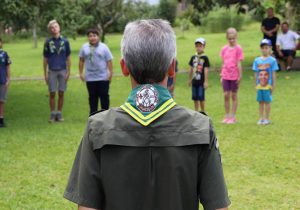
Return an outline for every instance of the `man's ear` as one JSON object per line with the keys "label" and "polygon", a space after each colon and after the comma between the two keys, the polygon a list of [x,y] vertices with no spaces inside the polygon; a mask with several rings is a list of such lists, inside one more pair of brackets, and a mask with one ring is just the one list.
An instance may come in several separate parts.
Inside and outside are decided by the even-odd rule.
{"label": "man's ear", "polygon": [[169,67],[168,72],[168,76],[170,77],[174,77],[175,75],[176,61],[176,59],[173,59]]}
{"label": "man's ear", "polygon": [[129,76],[130,73],[128,68],[127,67],[125,62],[123,58],[120,60],[120,63],[122,72],[125,77]]}

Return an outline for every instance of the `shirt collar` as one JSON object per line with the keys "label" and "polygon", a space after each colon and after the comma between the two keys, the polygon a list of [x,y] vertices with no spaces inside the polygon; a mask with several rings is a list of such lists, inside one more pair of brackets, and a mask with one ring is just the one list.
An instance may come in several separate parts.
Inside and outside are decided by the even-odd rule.
{"label": "shirt collar", "polygon": [[90,48],[91,47],[93,47],[97,48],[98,47],[100,42],[97,42],[95,46],[89,43]]}
{"label": "shirt collar", "polygon": [[175,102],[169,93],[168,89],[160,85],[154,84],[143,84],[145,85],[140,85],[133,89],[130,94],[127,100],[121,107],[124,111],[130,115],[131,117],[144,126],[147,126],[155,120],[164,114],[177,104]]}

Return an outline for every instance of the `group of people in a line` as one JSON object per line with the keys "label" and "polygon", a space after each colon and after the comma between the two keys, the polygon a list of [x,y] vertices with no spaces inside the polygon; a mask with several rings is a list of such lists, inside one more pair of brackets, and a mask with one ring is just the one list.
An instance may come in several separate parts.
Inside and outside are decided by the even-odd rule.
{"label": "group of people in a line", "polygon": [[[274,17],[273,8],[268,8],[267,12],[268,16],[262,23],[262,29],[264,36],[260,43],[261,55],[254,60],[252,68],[255,72],[254,76],[255,80],[255,86],[257,93],[257,101],[259,104],[259,119],[257,124],[262,125],[266,125],[270,124],[270,114],[272,98],[272,93],[274,92],[276,84],[276,71],[280,70],[278,63],[279,62],[282,69],[291,70],[293,59],[296,55],[296,51],[300,46],[300,36],[295,32],[289,30],[289,25],[286,21],[281,24],[282,33],[277,37],[277,32],[281,23],[278,18]],[[238,105],[238,91],[242,76],[242,67],[241,63],[244,58],[242,47],[237,42],[237,31],[233,28],[229,28],[226,33],[228,44],[223,47],[220,53],[223,62],[220,75],[224,93],[224,98],[225,116],[222,122],[228,124],[232,124],[236,123],[236,113]],[[196,54],[192,56],[189,62],[190,68],[188,84],[192,87],[192,99],[194,103],[195,110],[205,112],[205,90],[208,86],[208,75],[210,63],[208,58],[204,51],[206,44],[205,39],[201,37],[195,40],[195,44]]]}
{"label": "group of people in a line", "polygon": [[[280,26],[280,20],[274,16],[273,8],[267,8],[267,17],[263,20],[261,29],[264,34],[264,39],[261,47],[263,56],[255,60],[253,68],[256,72],[255,76],[257,85],[259,82],[259,69],[265,68],[268,73],[268,87],[257,86],[258,92],[257,100],[260,104],[260,115],[259,124],[269,124],[270,103],[272,100],[272,93],[275,87],[276,81],[275,74],[271,72],[282,69],[290,70],[297,50],[300,46],[300,36],[295,32],[289,29],[289,25],[286,21],[281,24],[282,34],[276,36]],[[84,44],[80,50],[79,57],[79,71],[80,79],[86,82],[89,97],[90,115],[98,111],[99,99],[101,104],[101,110],[107,110],[109,107],[109,88],[113,72],[112,61],[113,57],[107,45],[99,41],[99,32],[95,29],[91,29],[87,31],[88,43]],[[70,57],[71,51],[69,41],[60,34],[60,26],[56,20],[53,20],[48,23],[48,30],[53,36],[45,41],[43,53],[44,58],[43,61],[44,77],[48,86],[50,113],[49,122],[60,122],[64,120],[62,113],[64,101],[64,94],[70,74],[71,61]],[[237,32],[233,27],[227,30],[226,36],[229,43],[221,51],[221,55],[223,62],[221,73],[221,81],[224,92],[225,116],[222,123],[232,124],[236,122],[236,114],[238,103],[238,90],[240,82],[242,78],[242,67],[241,62],[244,58],[243,51],[240,45],[237,44]],[[195,110],[205,112],[205,90],[208,86],[208,73],[210,64],[208,58],[204,52],[206,42],[204,38],[198,38],[195,42],[196,54],[192,56],[189,62],[190,69],[189,74],[189,84],[192,88],[192,98],[194,101]],[[4,105],[7,95],[7,89],[10,79],[10,67],[11,61],[8,55],[2,48],[2,42],[0,39],[0,127],[4,127]],[[168,89],[173,97],[176,76],[168,77]],[[280,64],[278,67],[273,58],[274,56]],[[270,67],[262,66],[269,61]],[[178,64],[176,60],[176,73],[178,70]],[[58,101],[54,100],[58,94]],[[271,67],[272,71],[268,71]]]}
{"label": "group of people in a line", "polygon": [[[87,30],[88,43],[84,44],[80,50],[79,55],[79,71],[80,79],[86,82],[89,97],[90,115],[98,111],[99,98],[101,103],[101,109],[106,110],[109,108],[109,85],[111,81],[113,72],[112,63],[112,55],[108,47],[103,43],[99,42],[99,32],[94,29]],[[63,121],[62,111],[64,99],[64,93],[67,87],[67,82],[70,75],[70,68],[71,64],[70,55],[71,51],[69,41],[60,35],[60,26],[56,20],[51,20],[48,25],[48,29],[52,36],[52,37],[46,40],[44,47],[44,72],[45,80],[48,85],[49,91],[49,95],[50,115],[49,122]],[[57,105],[56,107],[55,96],[58,91],[58,98]]]}
{"label": "group of people in a line", "polygon": [[[242,79],[242,67],[241,63],[244,58],[242,47],[237,42],[237,31],[233,28],[229,28],[226,33],[228,44],[223,47],[220,53],[223,62],[221,70],[220,78],[224,93],[224,98],[225,116],[222,122],[228,124],[232,124],[236,123],[236,113],[238,105],[238,92],[240,83]],[[257,101],[259,104],[259,119],[257,123],[260,125],[266,125],[271,123],[269,118],[272,99],[272,93],[274,92],[276,81],[276,76],[275,72],[279,69],[275,58],[271,56],[272,50],[272,42],[268,39],[263,39],[260,43],[261,55],[254,60],[253,64],[253,68],[255,80],[255,87],[257,91]],[[192,99],[194,102],[195,110],[205,112],[205,90],[208,86],[209,58],[205,55],[204,51],[206,44],[205,39],[201,37],[195,40],[195,44],[196,54],[192,56],[189,63],[190,67],[189,79],[188,83],[192,88]]]}

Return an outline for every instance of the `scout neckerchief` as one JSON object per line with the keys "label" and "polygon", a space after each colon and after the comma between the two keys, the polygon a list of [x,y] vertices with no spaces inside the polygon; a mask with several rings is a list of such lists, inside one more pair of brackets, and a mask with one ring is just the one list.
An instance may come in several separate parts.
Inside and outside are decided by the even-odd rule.
{"label": "scout neckerchief", "polygon": [[89,43],[89,47],[90,51],[89,53],[88,60],[91,61],[89,62],[93,64],[94,53],[96,48],[98,47],[98,42],[94,47],[93,45]]}
{"label": "scout neckerchief", "polygon": [[269,84],[263,86],[260,84],[259,83],[256,87],[257,90],[268,90],[272,89],[272,86]]}
{"label": "scout neckerchief", "polygon": [[127,100],[121,107],[122,109],[143,126],[148,126],[152,122],[168,111],[177,104],[174,101],[169,92],[165,87],[159,85],[145,84],[146,85],[141,85],[133,89],[130,94]]}
{"label": "scout neckerchief", "polygon": [[1,47],[0,49],[0,60],[1,58],[0,63],[1,65],[5,65],[6,61],[5,63],[5,52]]}
{"label": "scout neckerchief", "polygon": [[53,53],[56,51],[57,54],[59,55],[62,50],[64,49],[65,43],[65,42],[62,38],[62,36],[61,36],[57,39],[60,39],[59,49],[57,50],[53,39],[54,39],[53,37],[49,43],[49,47],[52,54]]}
{"label": "scout neckerchief", "polygon": [[197,80],[201,80],[201,76],[203,69],[204,59],[200,58],[205,55],[204,54],[204,53],[199,54],[197,53],[196,52],[194,58],[193,63],[194,79]]}

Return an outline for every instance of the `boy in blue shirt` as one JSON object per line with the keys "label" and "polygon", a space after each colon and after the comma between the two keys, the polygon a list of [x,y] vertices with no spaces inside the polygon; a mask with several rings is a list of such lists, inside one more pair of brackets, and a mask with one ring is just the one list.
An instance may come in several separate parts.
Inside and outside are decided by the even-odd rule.
{"label": "boy in blue shirt", "polygon": [[4,127],[5,126],[4,121],[4,105],[6,101],[7,93],[8,86],[10,81],[10,67],[11,61],[7,53],[2,48],[2,40],[0,37],[0,128]]}
{"label": "boy in blue shirt", "polygon": [[205,112],[205,90],[208,86],[208,73],[210,65],[208,57],[204,54],[204,50],[205,48],[206,42],[204,38],[199,38],[195,40],[196,55],[192,56],[189,62],[190,67],[189,78],[189,86],[192,86],[192,99],[194,102],[195,111],[199,111],[199,105],[201,109],[201,112]]}
{"label": "boy in blue shirt", "polygon": [[[67,87],[67,82],[69,78],[70,74],[70,68],[71,62],[70,57],[71,51],[69,41],[61,36],[60,31],[60,26],[56,20],[53,20],[48,23],[48,29],[52,36],[51,38],[47,39],[44,46],[43,55],[44,57],[43,62],[44,74],[45,80],[48,86],[49,92],[50,117],[49,122],[51,123],[55,121],[63,122],[62,111],[64,100],[64,93]],[[55,110],[55,97],[57,91],[58,92],[57,113]]]}
{"label": "boy in blue shirt", "polygon": [[271,107],[272,97],[272,93],[274,92],[276,81],[276,72],[279,68],[277,62],[275,58],[271,56],[272,42],[268,39],[263,39],[260,45],[262,56],[258,57],[254,60],[253,67],[253,71],[255,71],[254,77],[255,79],[255,85],[257,92],[257,101],[259,104],[259,116],[260,118],[257,123],[259,125],[267,125],[271,123],[269,118]]}

